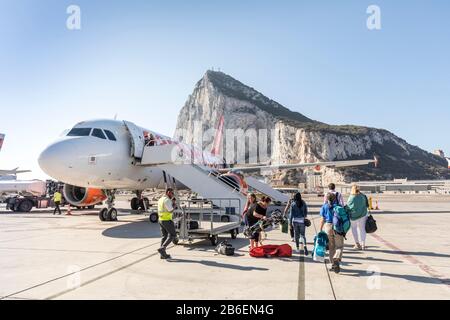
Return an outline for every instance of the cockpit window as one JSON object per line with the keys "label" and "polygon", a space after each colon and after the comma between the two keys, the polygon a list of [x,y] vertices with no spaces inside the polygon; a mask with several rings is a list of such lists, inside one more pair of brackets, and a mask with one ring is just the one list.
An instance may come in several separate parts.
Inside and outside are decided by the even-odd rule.
{"label": "cockpit window", "polygon": [[89,136],[92,129],[90,128],[72,128],[67,135],[68,136],[78,136],[76,137],[85,136]]}
{"label": "cockpit window", "polygon": [[106,134],[109,139],[109,140],[113,141],[117,141],[115,136],[112,132],[108,130],[104,130]]}
{"label": "cockpit window", "polygon": [[107,140],[106,139],[105,135],[101,129],[95,128],[92,133],[92,136],[97,137],[103,139]]}

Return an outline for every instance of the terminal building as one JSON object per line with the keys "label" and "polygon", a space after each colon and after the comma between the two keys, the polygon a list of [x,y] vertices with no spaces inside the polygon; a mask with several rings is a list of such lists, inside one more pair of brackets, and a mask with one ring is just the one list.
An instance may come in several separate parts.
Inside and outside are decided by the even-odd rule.
{"label": "terminal building", "polygon": [[[406,179],[398,179],[400,180],[386,181],[364,181],[356,183],[360,188],[363,193],[369,193],[398,194],[450,194],[450,180],[413,181],[409,181]],[[352,184],[337,184],[337,191],[341,192],[344,194],[350,194]]]}

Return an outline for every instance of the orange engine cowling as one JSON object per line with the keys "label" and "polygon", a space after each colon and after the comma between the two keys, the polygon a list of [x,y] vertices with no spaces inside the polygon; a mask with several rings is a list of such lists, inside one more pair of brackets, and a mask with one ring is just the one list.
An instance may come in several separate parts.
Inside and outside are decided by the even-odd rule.
{"label": "orange engine cowling", "polygon": [[248,191],[248,186],[244,179],[241,175],[234,173],[228,173],[219,176],[219,180],[223,181],[223,182],[239,191],[245,195],[247,195]]}
{"label": "orange engine cowling", "polygon": [[74,206],[89,206],[97,204],[107,199],[106,195],[104,193],[101,189],[94,189],[90,188],[88,189],[71,185],[65,184],[63,191],[64,196],[67,202]]}

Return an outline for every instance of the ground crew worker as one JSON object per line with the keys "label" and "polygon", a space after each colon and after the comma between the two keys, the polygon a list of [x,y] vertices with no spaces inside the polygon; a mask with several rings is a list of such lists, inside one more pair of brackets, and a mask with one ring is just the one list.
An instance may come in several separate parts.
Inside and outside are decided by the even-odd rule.
{"label": "ground crew worker", "polygon": [[158,210],[159,222],[162,235],[161,246],[158,250],[161,256],[161,259],[169,259],[172,257],[166,253],[166,249],[176,238],[176,232],[174,223],[172,219],[172,214],[174,210],[174,205],[173,200],[174,196],[174,192],[172,188],[167,188],[164,196],[159,199],[158,204]]}
{"label": "ground crew worker", "polygon": [[53,196],[53,200],[55,205],[55,208],[53,214],[54,215],[55,215],[57,210],[59,213],[60,216],[61,214],[60,206],[62,199],[62,194],[61,194],[58,189],[54,194]]}

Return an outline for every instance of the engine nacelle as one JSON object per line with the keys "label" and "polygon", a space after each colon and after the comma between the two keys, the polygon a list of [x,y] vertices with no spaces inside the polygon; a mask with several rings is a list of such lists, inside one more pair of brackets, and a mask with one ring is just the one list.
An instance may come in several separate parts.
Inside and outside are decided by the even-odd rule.
{"label": "engine nacelle", "polygon": [[246,182],[245,181],[243,176],[239,174],[230,172],[231,173],[224,174],[219,176],[219,179],[231,187],[235,188],[237,190],[246,195],[248,192],[248,186]]}
{"label": "engine nacelle", "polygon": [[87,206],[95,205],[107,199],[106,195],[104,193],[101,189],[94,189],[90,188],[88,189],[71,185],[65,184],[63,191],[64,196],[67,202],[74,206],[80,207]]}

